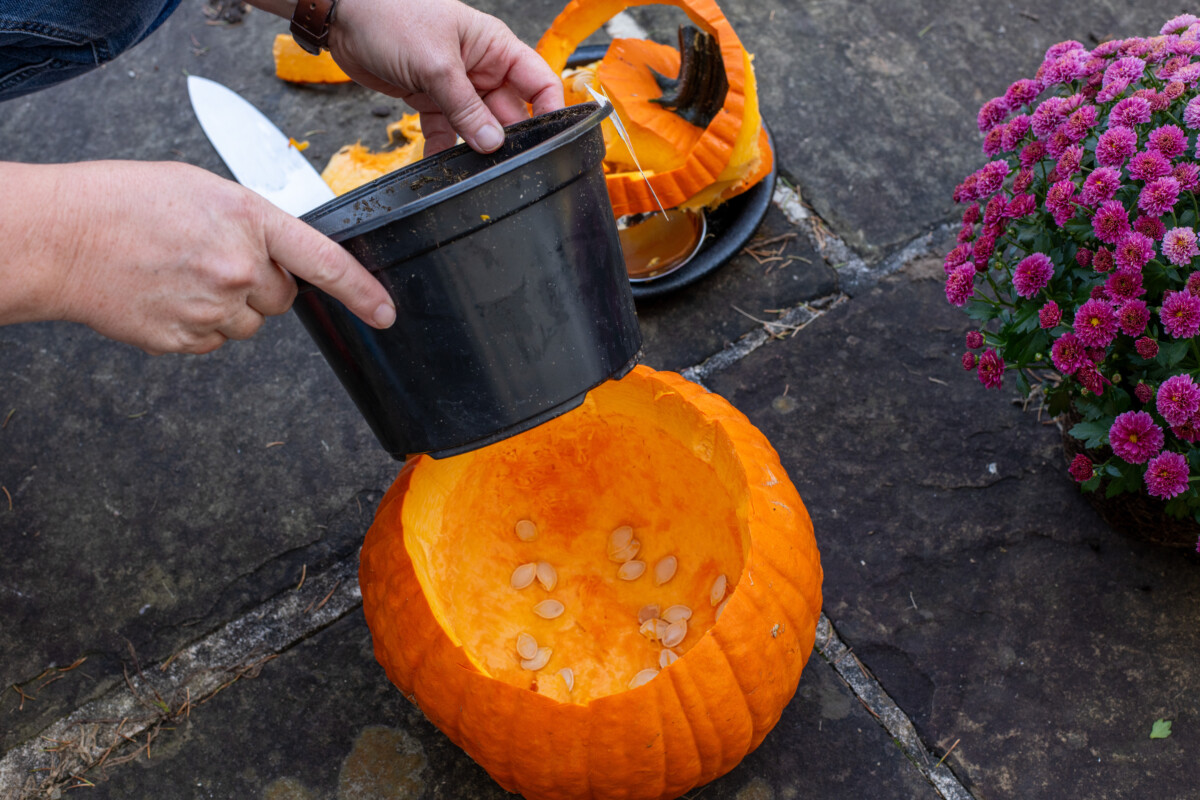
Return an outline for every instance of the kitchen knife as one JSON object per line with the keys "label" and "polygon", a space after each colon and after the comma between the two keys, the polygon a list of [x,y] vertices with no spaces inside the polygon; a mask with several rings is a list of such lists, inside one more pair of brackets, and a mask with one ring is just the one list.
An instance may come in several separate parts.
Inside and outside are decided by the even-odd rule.
{"label": "kitchen knife", "polygon": [[238,182],[294,216],[299,216],[333,199],[336,195],[316,170],[279,129],[255,107],[236,93],[217,82],[197,76],[188,76],[188,90],[193,109],[205,134]]}

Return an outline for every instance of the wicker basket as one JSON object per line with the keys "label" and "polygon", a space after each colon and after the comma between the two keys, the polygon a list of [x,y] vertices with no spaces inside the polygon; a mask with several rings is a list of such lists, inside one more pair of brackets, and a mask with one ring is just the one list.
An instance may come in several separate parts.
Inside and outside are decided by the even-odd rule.
{"label": "wicker basket", "polygon": [[[1125,535],[1165,547],[1196,549],[1200,533],[1200,524],[1193,519],[1172,517],[1164,512],[1164,502],[1149,495],[1144,488],[1136,493],[1127,492],[1110,498],[1105,496],[1105,480],[1096,490],[1082,494],[1109,526]],[[1087,455],[1094,462],[1104,461],[1112,454],[1108,447],[1092,450],[1085,449],[1082,441],[1071,436],[1069,430],[1082,419],[1073,411],[1059,418],[1064,451],[1068,464],[1080,453]]]}

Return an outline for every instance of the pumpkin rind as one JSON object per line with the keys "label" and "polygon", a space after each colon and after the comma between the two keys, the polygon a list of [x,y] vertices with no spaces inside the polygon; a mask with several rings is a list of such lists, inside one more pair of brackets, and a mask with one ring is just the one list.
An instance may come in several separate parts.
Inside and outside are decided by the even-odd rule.
{"label": "pumpkin rind", "polygon": [[328,51],[323,51],[318,56],[305,52],[289,34],[277,34],[273,42],[272,50],[276,76],[283,80],[296,83],[333,84],[350,82],[351,78],[338,66]]}
{"label": "pumpkin rind", "polygon": [[[423,456],[408,462],[381,503],[362,549],[360,572],[364,611],[373,635],[376,656],[390,678],[445,734],[482,765],[501,786],[533,800],[561,798],[673,798],[730,770],[768,734],[793,695],[814,640],[821,599],[821,568],[808,514],[765,437],[724,400],[675,375],[639,366],[622,380],[599,386],[585,402],[622,403],[621,408],[640,409],[657,424],[682,433],[696,458],[713,460],[726,480],[744,481],[747,500],[742,511],[744,562],[740,575],[729,575],[732,592],[722,616],[680,658],[643,686],[598,697],[585,704],[559,701],[486,675],[439,622],[417,574],[417,562],[427,557],[406,544],[405,505],[428,502],[413,492],[413,479],[435,465]],[[547,424],[571,424],[569,414]],[[558,680],[555,667],[543,678]]]}
{"label": "pumpkin rind", "polygon": [[537,50],[556,73],[561,73],[570,55],[581,42],[614,15],[630,7],[655,4],[671,5],[682,9],[694,23],[717,38],[729,85],[724,104],[691,150],[682,166],[643,177],[639,172],[610,173],[606,178],[611,202],[617,217],[657,210],[655,195],[664,207],[700,207],[732,195],[726,193],[743,186],[739,173],[753,155],[761,126],[751,60],[731,26],[713,0],[571,0],[539,41]]}

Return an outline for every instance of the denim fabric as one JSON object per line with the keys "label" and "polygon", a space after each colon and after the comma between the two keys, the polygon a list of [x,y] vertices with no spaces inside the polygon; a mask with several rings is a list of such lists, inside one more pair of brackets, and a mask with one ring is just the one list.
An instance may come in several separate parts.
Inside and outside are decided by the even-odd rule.
{"label": "denim fabric", "polygon": [[108,61],[143,39],[160,25],[178,5],[181,0],[0,0],[0,101],[24,95],[86,72]]}

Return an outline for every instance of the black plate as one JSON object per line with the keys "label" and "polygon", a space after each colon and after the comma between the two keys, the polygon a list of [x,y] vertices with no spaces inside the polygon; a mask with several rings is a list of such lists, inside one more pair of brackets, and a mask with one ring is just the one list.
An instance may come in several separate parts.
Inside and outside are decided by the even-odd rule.
{"label": "black plate", "polygon": [[[687,286],[719,268],[740,251],[757,229],[771,203],[776,176],[776,167],[774,163],[769,174],[749,190],[723,203],[714,210],[706,211],[708,231],[705,241],[698,253],[682,267],[660,277],[631,283],[634,299],[646,299],[660,296]],[[589,45],[577,49],[568,60],[567,66],[574,68],[602,59],[607,49],[607,45]],[[773,153],[774,144],[768,128],[768,139]]]}

